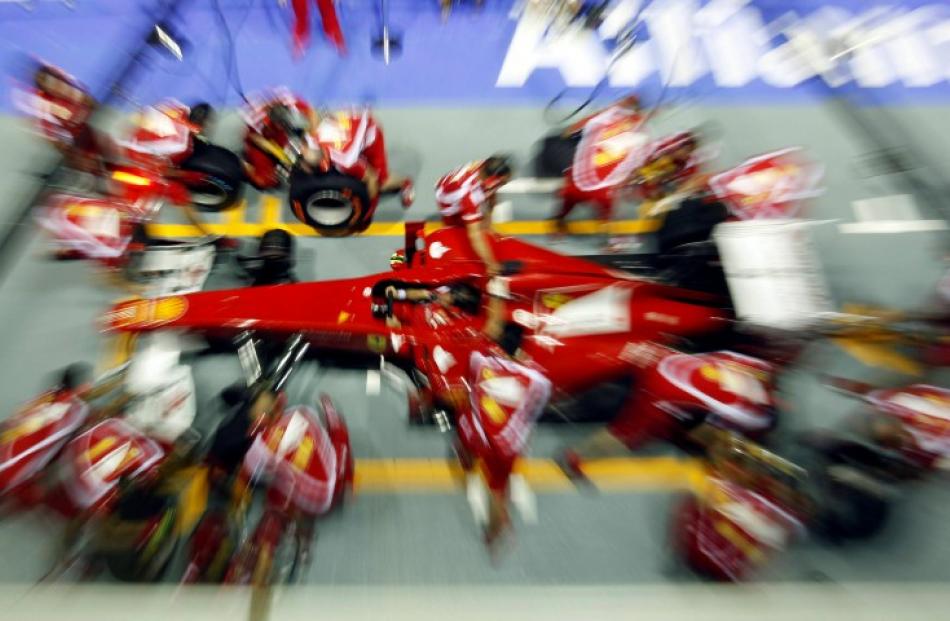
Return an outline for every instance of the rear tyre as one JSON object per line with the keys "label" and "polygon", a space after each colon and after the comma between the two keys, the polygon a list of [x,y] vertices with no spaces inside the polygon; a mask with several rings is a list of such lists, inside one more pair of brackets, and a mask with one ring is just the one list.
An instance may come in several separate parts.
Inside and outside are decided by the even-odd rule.
{"label": "rear tyre", "polygon": [[216,212],[225,210],[236,205],[242,196],[244,172],[241,162],[237,155],[222,147],[196,139],[192,154],[181,163],[180,167],[184,170],[202,173],[206,176],[202,182],[188,185],[194,206],[203,211]]}
{"label": "rear tyre", "polygon": [[334,171],[318,174],[309,174],[298,170],[291,176],[289,198],[293,212],[300,221],[312,227],[323,236],[334,237],[346,236],[366,228],[371,212],[371,202],[366,184],[356,178]]}

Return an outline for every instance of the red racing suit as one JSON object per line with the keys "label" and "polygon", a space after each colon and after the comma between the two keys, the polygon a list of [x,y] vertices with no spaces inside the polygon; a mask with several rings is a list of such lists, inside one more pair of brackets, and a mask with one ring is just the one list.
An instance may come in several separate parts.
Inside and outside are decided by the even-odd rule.
{"label": "red racing suit", "polygon": [[367,108],[337,112],[322,118],[316,132],[317,141],[324,150],[333,166],[342,173],[361,179],[365,176],[368,168],[375,170],[380,186],[390,178],[383,131]]}
{"label": "red racing suit", "polygon": [[707,422],[737,431],[746,436],[755,436],[771,429],[775,422],[772,388],[775,374],[773,366],[759,359],[728,351],[688,354],[661,346],[643,345],[638,351],[642,352],[636,364],[644,371],[636,377],[637,388],[608,427],[609,432],[633,451],[651,441],[671,439],[690,417],[704,415]]}
{"label": "red racing suit", "polygon": [[247,128],[244,143],[244,158],[253,168],[251,179],[259,188],[268,189],[277,187],[280,183],[277,165],[272,156],[259,148],[252,140],[253,135],[258,134],[284,148],[290,143],[290,137],[284,129],[276,126],[268,117],[269,109],[278,104],[283,104],[309,116],[313,110],[306,101],[284,89],[279,89],[274,92],[251,102],[242,112]]}
{"label": "red racing suit", "polygon": [[643,128],[644,118],[637,110],[620,105],[614,105],[595,115],[585,122],[571,168],[566,172],[564,180],[565,184],[560,193],[562,203],[556,218],[562,221],[579,203],[590,203],[595,205],[602,219],[608,219],[612,214],[614,202],[619,192],[626,187],[630,178],[648,155],[649,139]]}
{"label": "red racing suit", "polygon": [[[324,34],[340,53],[346,53],[345,42],[339,22],[333,0],[314,0],[320,13]],[[294,17],[293,34],[294,52],[297,56],[301,55],[309,43],[310,35],[309,0],[293,0],[292,7]]]}
{"label": "red racing suit", "polygon": [[[13,95],[15,106],[34,119],[36,125],[45,138],[61,149],[75,150],[81,157],[98,158],[111,144],[105,136],[100,136],[87,123],[92,107],[88,101],[76,101],[55,96],[33,86],[33,88],[14,88]],[[47,67],[47,71],[56,74],[59,78],[84,93],[88,90],[74,78],[68,74],[52,67]]]}
{"label": "red racing suit", "polygon": [[752,571],[787,546],[790,541],[804,533],[804,525],[798,516],[765,495],[714,476],[709,479],[710,490],[706,499],[701,500],[694,496],[685,501],[674,516],[674,543],[681,557],[694,571],[719,581],[740,581],[748,577]]}
{"label": "red racing suit", "polygon": [[551,382],[537,370],[508,358],[499,352],[489,351],[485,353],[473,350],[468,361],[468,372],[471,388],[468,407],[459,412],[458,425],[458,436],[466,450],[481,461],[489,488],[498,493],[506,492],[513,467],[525,448],[536,421],[543,411],[550,396]]}
{"label": "red racing suit", "polygon": [[481,221],[484,216],[482,208],[487,199],[481,180],[481,171],[482,161],[475,161],[464,165],[446,174],[436,183],[435,196],[444,226],[462,226]]}
{"label": "red racing suit", "polygon": [[[488,486],[495,492],[502,493],[506,491],[514,465],[523,452],[536,422],[550,398],[551,384],[549,379],[529,363],[517,362],[508,357],[493,343],[486,339],[473,348],[468,340],[465,346],[436,346],[430,351],[418,351],[416,361],[419,368],[425,370],[432,381],[432,389],[435,394],[447,394],[453,391],[464,390],[469,398],[456,404],[458,440],[468,455],[481,462]],[[446,325],[440,329],[447,331],[452,326]]]}

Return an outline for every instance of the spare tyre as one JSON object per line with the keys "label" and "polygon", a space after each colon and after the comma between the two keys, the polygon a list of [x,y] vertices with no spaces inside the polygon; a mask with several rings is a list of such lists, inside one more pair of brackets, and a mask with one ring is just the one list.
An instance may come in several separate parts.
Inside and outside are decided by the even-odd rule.
{"label": "spare tyre", "polygon": [[336,237],[346,236],[364,228],[371,213],[371,205],[367,185],[360,180],[333,170],[323,173],[313,174],[297,170],[293,173],[290,180],[289,198],[292,210],[298,220],[312,227],[323,236]]}
{"label": "spare tyre", "polygon": [[559,133],[547,136],[540,144],[534,163],[535,175],[542,178],[559,178],[572,166],[575,153],[581,137],[580,132],[566,137]]}
{"label": "spare tyre", "polygon": [[239,157],[227,149],[204,141],[200,139],[196,139],[190,156],[181,163],[180,167],[184,170],[202,173],[206,176],[202,182],[186,184],[190,190],[193,204],[202,211],[217,212],[235,206],[241,197],[244,177],[243,168]]}

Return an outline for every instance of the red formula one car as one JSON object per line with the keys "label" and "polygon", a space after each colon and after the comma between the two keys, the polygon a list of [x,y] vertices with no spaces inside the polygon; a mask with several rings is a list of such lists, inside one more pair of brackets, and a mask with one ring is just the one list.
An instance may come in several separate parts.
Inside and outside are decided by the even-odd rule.
{"label": "red formula one car", "polygon": [[[665,342],[728,329],[730,314],[716,297],[643,280],[595,263],[558,254],[513,238],[497,240],[495,253],[512,274],[489,281],[476,260],[468,260],[471,251],[462,232],[445,229],[424,237],[426,248],[417,251],[415,233],[411,226],[406,269],[343,280],[265,287],[254,290],[208,292],[150,301],[135,301],[118,305],[105,316],[106,327],[120,331],[182,330],[225,339],[247,330],[276,337],[300,331],[314,348],[380,355],[410,371],[431,401],[445,406],[453,403],[452,390],[459,387],[468,352],[485,348],[487,339],[480,331],[486,316],[481,300],[488,291],[506,298],[506,316],[521,335],[520,348],[554,384],[555,396],[573,394],[607,381],[628,376],[636,366],[636,346],[644,341]],[[413,303],[386,294],[394,289],[466,292],[455,296],[455,304]],[[467,297],[476,303],[462,304],[458,300]]]}
{"label": "red formula one car", "polygon": [[[512,468],[523,449],[534,420],[549,400],[573,395],[604,383],[628,378],[638,370],[637,347],[647,341],[663,343],[728,330],[730,314],[715,297],[641,279],[583,259],[560,255],[515,239],[498,239],[494,254],[507,265],[508,276],[487,279],[479,261],[467,260],[464,253],[472,253],[464,231],[444,229],[422,239],[427,247],[418,251],[412,226],[403,270],[343,280],[189,294],[118,304],[104,318],[106,329],[135,333],[196,333],[216,342],[229,341],[248,331],[269,342],[297,333],[317,351],[355,353],[384,359],[403,369],[410,378],[410,419],[418,421],[434,420],[456,427],[459,458],[467,470],[479,459],[485,466],[491,501],[485,540],[492,547],[509,524],[502,504]],[[500,345],[483,332],[489,316],[488,306],[500,298],[505,300],[507,323]]]}

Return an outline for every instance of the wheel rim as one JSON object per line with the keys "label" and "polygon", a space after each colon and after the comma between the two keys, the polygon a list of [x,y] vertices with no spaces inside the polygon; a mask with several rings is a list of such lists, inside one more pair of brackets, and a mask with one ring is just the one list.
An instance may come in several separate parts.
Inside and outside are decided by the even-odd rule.
{"label": "wheel rim", "polygon": [[338,192],[332,191],[314,193],[308,200],[305,207],[308,217],[321,226],[334,227],[345,225],[352,217],[354,210],[351,202],[342,198]]}
{"label": "wheel rim", "polygon": [[210,178],[200,183],[196,184],[190,188],[191,198],[193,203],[198,206],[211,207],[220,205],[226,202],[231,188],[217,179]]}

